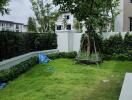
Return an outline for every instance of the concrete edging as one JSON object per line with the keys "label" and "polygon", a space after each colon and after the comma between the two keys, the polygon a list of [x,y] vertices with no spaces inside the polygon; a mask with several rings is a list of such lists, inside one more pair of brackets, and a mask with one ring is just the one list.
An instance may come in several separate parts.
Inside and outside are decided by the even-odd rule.
{"label": "concrete edging", "polygon": [[132,100],[132,73],[126,73],[123,84],[121,91],[121,93],[119,99],[120,100]]}
{"label": "concrete edging", "polygon": [[0,63],[0,70],[8,69],[18,64],[31,58],[32,57],[36,56],[40,53],[50,54],[53,53],[59,52],[59,50],[58,49],[54,49],[52,50],[46,50],[42,51],[32,52],[22,55],[9,59],[5,60],[1,62]]}

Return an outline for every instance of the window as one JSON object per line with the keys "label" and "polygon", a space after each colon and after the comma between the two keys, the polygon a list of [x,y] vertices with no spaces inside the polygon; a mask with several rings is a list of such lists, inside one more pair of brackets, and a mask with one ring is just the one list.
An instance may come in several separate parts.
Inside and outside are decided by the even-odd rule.
{"label": "window", "polygon": [[61,25],[57,25],[57,30],[61,30]]}
{"label": "window", "polygon": [[130,18],[130,31],[132,31],[132,18]]}
{"label": "window", "polygon": [[67,25],[67,30],[71,30],[71,25]]}
{"label": "window", "polygon": [[16,29],[19,29],[19,25],[16,25]]}
{"label": "window", "polygon": [[71,18],[70,17],[69,15],[65,15],[65,17],[67,20]]}

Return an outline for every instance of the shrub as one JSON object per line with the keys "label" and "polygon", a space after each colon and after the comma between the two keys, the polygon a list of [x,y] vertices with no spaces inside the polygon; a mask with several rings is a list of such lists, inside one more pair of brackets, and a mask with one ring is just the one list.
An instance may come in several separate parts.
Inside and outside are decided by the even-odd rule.
{"label": "shrub", "polygon": [[113,55],[112,59],[115,60],[124,61],[128,59],[128,56],[125,54],[117,54]]}
{"label": "shrub", "polygon": [[102,50],[103,54],[107,54],[110,55],[115,54],[113,53],[119,54],[124,52],[124,46],[123,42],[124,42],[122,37],[121,34],[116,34],[118,35],[111,36],[110,38],[103,41],[103,52]]}
{"label": "shrub", "polygon": [[77,52],[68,52],[70,53],[65,53],[65,58],[75,58],[77,56]]}
{"label": "shrub", "polygon": [[119,34],[112,36],[108,39],[103,40],[102,46],[103,46],[102,52],[104,60],[111,60],[109,59],[116,60],[132,60],[132,54],[131,56],[132,52],[131,54],[132,48],[132,35],[128,33],[126,34],[124,40],[121,35],[122,34]]}
{"label": "shrub", "polygon": [[0,71],[0,82],[7,82],[13,80],[19,76],[21,74],[27,71],[31,68],[38,63],[37,58],[38,57],[32,57],[34,58],[30,58],[30,59],[19,64],[9,69],[4,70]]}
{"label": "shrub", "polygon": [[111,60],[112,56],[113,55],[103,54],[102,57],[103,60]]}
{"label": "shrub", "polygon": [[125,50],[132,50],[132,34],[128,33],[125,35],[124,42]]}
{"label": "shrub", "polygon": [[48,54],[47,56],[51,59],[64,58],[75,58],[77,56],[77,52],[71,52],[67,53],[65,52],[62,52],[58,53]]}
{"label": "shrub", "polygon": [[0,32],[0,61],[6,59],[11,58],[16,56],[21,55],[25,53],[32,52],[32,51],[45,50],[56,49],[57,47],[57,38],[56,34],[52,33],[25,33],[9,32]]}
{"label": "shrub", "polygon": [[54,53],[46,55],[49,57],[49,58],[54,60],[55,59],[60,58],[59,53]]}
{"label": "shrub", "polygon": [[127,54],[128,56],[128,60],[132,61],[132,50],[129,50]]}

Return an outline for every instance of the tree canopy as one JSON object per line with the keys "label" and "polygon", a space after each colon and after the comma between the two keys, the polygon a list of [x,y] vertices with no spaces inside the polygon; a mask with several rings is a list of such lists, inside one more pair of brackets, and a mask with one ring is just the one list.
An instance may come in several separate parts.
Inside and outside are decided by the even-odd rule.
{"label": "tree canopy", "polygon": [[33,17],[29,17],[28,22],[28,31],[31,32],[37,32],[36,26],[36,22],[34,18]]}
{"label": "tree canopy", "polygon": [[32,4],[32,8],[34,12],[36,18],[35,18],[38,25],[39,25],[39,30],[38,28],[39,32],[47,33],[48,32],[52,32],[56,30],[54,30],[55,28],[55,24],[56,14],[57,16],[56,12],[54,12],[52,8],[52,4],[48,2],[45,0],[30,0]]}
{"label": "tree canopy", "polygon": [[0,0],[0,14],[5,15],[3,14],[8,14],[9,13],[9,9],[7,7],[9,4],[8,5],[9,1],[10,0]]}
{"label": "tree canopy", "polygon": [[98,30],[102,30],[103,27],[107,26],[109,22],[113,23],[110,25],[113,25],[114,20],[115,16],[120,12],[118,10],[119,0],[53,0],[53,1],[55,5],[59,5],[60,6],[60,10],[67,10],[71,12],[71,13],[75,15],[76,18],[80,21],[85,21],[86,23],[86,28],[91,27],[95,30],[100,29]]}
{"label": "tree canopy", "polygon": [[85,22],[85,26],[87,30],[85,34],[83,34],[81,44],[81,52],[87,52],[84,54],[88,55],[88,59],[91,59],[92,52],[96,54],[96,59],[98,59],[97,50],[98,48],[96,38],[98,34],[96,34],[97,32],[102,33],[102,31],[107,29],[110,24],[111,26],[111,30],[114,30],[114,24],[115,18],[119,13],[118,7],[119,5],[119,0],[53,0],[53,1],[55,5],[59,5],[61,11],[69,11],[75,16],[78,21],[82,21]]}

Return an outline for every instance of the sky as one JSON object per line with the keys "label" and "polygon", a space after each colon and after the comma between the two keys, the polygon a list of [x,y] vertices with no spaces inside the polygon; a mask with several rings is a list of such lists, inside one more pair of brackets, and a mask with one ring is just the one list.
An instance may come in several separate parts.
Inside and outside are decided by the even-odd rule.
{"label": "sky", "polygon": [[9,6],[10,12],[10,14],[8,15],[1,16],[0,14],[0,20],[4,20],[13,21],[15,22],[27,24],[28,17],[35,15],[34,14],[32,10],[30,0],[10,0]]}
{"label": "sky", "polygon": [[[14,21],[14,22],[26,24],[27,26],[28,18],[34,16],[34,12],[32,10],[32,6],[30,2],[30,0],[10,0],[9,7],[8,7],[10,11],[9,14],[10,15],[6,15],[2,16],[0,14],[0,20]],[[52,3],[52,0],[43,0],[46,2]],[[55,8],[59,9],[57,7],[53,7],[54,9],[55,10],[57,9]]]}

